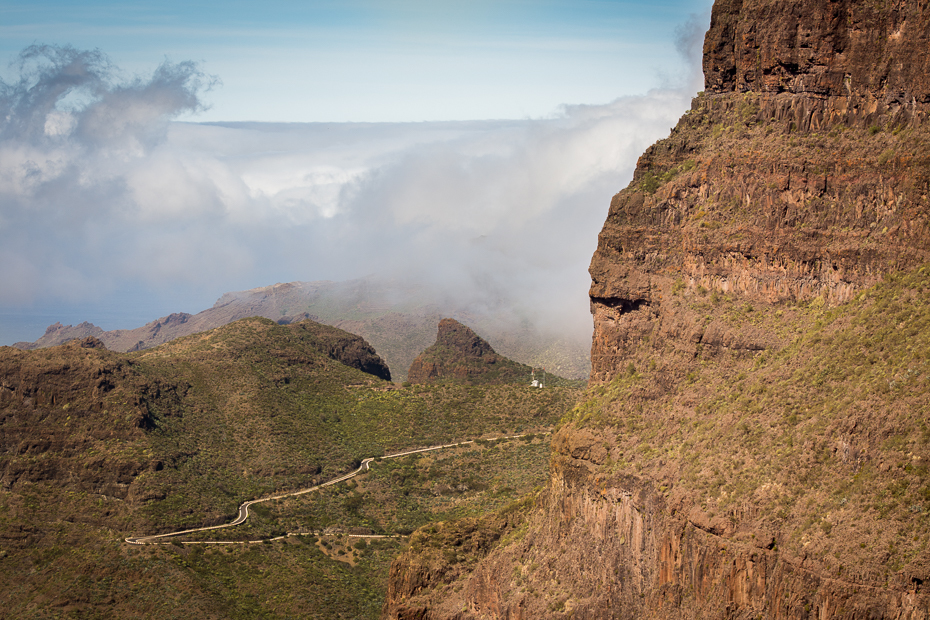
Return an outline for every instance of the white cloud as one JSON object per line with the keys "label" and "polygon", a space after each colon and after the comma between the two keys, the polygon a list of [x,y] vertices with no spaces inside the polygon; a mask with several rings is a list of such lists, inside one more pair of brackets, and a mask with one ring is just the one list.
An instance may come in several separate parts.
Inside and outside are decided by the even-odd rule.
{"label": "white cloud", "polygon": [[242,124],[204,125],[169,122],[173,116],[201,108],[199,94],[211,83],[191,63],[163,64],[150,79],[116,83],[103,55],[64,48],[36,47],[24,52],[22,77],[14,84],[2,84],[0,138],[0,243],[4,257],[0,278],[0,306],[65,299],[117,304],[115,292],[141,285],[155,291],[186,288],[195,299],[187,310],[202,309],[222,293],[288,280],[341,279],[376,273],[415,276],[475,304],[520,306],[579,333],[589,330],[586,269],[612,195],[627,183],[642,149],[666,133],[689,103],[690,93],[671,89],[598,106],[566,106],[548,119],[443,123]]}

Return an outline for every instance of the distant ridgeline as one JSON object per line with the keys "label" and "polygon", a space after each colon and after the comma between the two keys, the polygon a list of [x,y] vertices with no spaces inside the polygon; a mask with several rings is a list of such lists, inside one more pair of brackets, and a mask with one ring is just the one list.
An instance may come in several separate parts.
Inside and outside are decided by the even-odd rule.
{"label": "distant ridgeline", "polygon": [[394,379],[401,381],[414,358],[431,343],[436,323],[444,316],[454,316],[467,321],[493,340],[498,348],[509,356],[547,368],[574,380],[588,377],[590,341],[589,335],[568,335],[533,322],[511,306],[490,310],[475,310],[465,302],[446,299],[442,292],[414,282],[372,277],[344,282],[291,282],[225,294],[210,308],[196,314],[174,313],[137,328],[106,331],[88,322],[72,325],[53,324],[36,342],[18,342],[13,346],[27,350],[59,345],[76,338],[95,337],[102,341],[109,350],[123,352],[144,350],[186,335],[203,332],[243,318],[262,316],[284,325],[308,319],[337,327],[366,339],[392,368]]}

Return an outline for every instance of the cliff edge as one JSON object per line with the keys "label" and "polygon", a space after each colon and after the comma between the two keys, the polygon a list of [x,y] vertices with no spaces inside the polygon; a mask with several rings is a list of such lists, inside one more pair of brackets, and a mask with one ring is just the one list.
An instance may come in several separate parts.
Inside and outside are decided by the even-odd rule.
{"label": "cliff edge", "polygon": [[[640,158],[632,184],[614,197],[590,267],[595,336],[592,352],[592,380],[609,380],[625,358],[624,343],[638,338],[653,322],[678,279],[691,290],[700,288],[768,304],[807,301],[821,296],[828,304],[844,303],[889,272],[914,268],[930,259],[927,194],[930,187],[930,153],[927,130],[930,17],[924,2],[782,1],[716,1],[704,48],[705,88],[668,138],[649,148]],[[761,346],[738,336],[732,336],[739,345]]]}
{"label": "cliff edge", "polygon": [[927,2],[852,0],[716,0],[704,48],[705,89],[669,135],[642,154],[630,186],[614,196],[590,266],[594,329],[589,394],[554,434],[549,485],[533,499],[525,524],[476,557],[464,576],[443,566],[417,575],[413,552],[395,562],[384,618],[930,618],[930,429],[930,367],[924,353],[930,348],[930,206],[930,128],[928,122],[930,7]]}

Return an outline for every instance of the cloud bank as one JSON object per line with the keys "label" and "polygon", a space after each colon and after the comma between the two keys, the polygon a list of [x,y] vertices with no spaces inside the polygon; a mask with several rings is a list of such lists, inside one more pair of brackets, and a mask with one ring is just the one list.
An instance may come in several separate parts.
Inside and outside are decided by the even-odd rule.
{"label": "cloud bank", "polygon": [[176,116],[202,109],[202,94],[216,83],[193,63],[163,63],[151,76],[123,80],[101,52],[35,45],[19,55],[19,80],[0,84],[0,308],[30,308],[66,303],[114,308],[129,294],[147,296],[155,308],[165,298],[187,300],[186,312],[205,308],[224,292],[292,280],[345,279],[374,274],[417,278],[444,294],[478,306],[513,307],[573,333],[589,334],[586,269],[612,195],[628,183],[638,155],[651,143],[665,135],[690,102],[691,86],[667,89],[598,106],[566,106],[547,119],[435,123],[201,124],[171,122]]}

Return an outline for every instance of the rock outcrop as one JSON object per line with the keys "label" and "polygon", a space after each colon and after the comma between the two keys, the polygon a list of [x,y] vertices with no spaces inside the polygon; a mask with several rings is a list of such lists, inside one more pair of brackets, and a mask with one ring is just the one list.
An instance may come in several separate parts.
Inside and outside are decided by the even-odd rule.
{"label": "rock outcrop", "polygon": [[[135,456],[94,454],[94,449],[103,441],[128,444],[141,440],[153,424],[147,403],[154,393],[165,398],[183,388],[147,380],[122,356],[107,351],[99,340],[90,337],[50,349],[42,357],[10,348],[0,348],[0,452],[0,487],[8,490],[18,485],[48,482],[78,491],[97,494],[121,500],[133,499],[131,484],[140,473],[156,466],[155,460]],[[132,397],[125,396],[128,386],[132,392]],[[119,398],[118,411],[112,404]]]}
{"label": "rock outcrop", "polygon": [[548,618],[930,618],[930,555],[926,532],[930,493],[928,433],[923,419],[930,403],[925,364],[912,353],[925,342],[920,325],[927,319],[930,218],[930,5],[926,2],[846,0],[716,0],[704,50],[705,88],[668,138],[649,148],[640,159],[632,183],[613,198],[590,268],[594,328],[590,395],[554,434],[550,481],[518,536],[506,537],[464,577],[440,565],[427,575],[407,574],[417,555],[409,552],[391,570],[397,584],[384,608],[383,618]]}
{"label": "rock outcrop", "polygon": [[412,362],[406,378],[412,383],[433,383],[447,381],[474,383],[529,383],[533,368],[515,362],[496,353],[491,346],[470,328],[451,318],[445,318],[439,322],[436,342],[424,351]]}
{"label": "rock outcrop", "polygon": [[315,348],[328,357],[345,365],[362,371],[387,381],[391,381],[391,372],[387,365],[368,342],[359,336],[331,326],[320,324],[310,320],[306,320],[287,325],[289,329],[296,334],[300,334],[307,339],[307,344]]}

